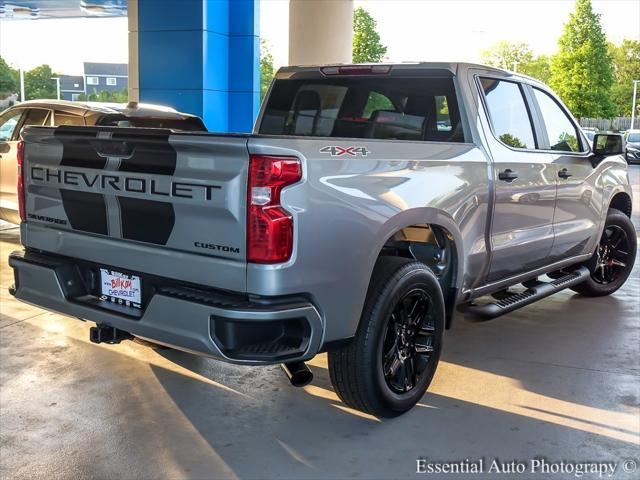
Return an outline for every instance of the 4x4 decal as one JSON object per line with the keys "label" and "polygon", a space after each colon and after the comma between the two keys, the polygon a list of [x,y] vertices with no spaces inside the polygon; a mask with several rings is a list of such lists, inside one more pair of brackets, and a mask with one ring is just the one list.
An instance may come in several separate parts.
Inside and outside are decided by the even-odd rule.
{"label": "4x4 decal", "polygon": [[329,153],[332,157],[336,157],[345,155],[350,156],[367,156],[367,154],[371,152],[364,147],[354,146],[343,147],[339,146],[326,146],[320,149],[320,153]]}

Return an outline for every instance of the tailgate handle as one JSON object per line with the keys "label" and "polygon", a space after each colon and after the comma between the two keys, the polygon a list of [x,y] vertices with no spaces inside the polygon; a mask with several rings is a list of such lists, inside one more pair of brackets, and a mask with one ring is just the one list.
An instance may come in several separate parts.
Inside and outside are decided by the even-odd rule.
{"label": "tailgate handle", "polygon": [[97,140],[93,141],[90,141],[97,154],[102,157],[130,158],[133,154],[133,147],[124,141],[110,140]]}

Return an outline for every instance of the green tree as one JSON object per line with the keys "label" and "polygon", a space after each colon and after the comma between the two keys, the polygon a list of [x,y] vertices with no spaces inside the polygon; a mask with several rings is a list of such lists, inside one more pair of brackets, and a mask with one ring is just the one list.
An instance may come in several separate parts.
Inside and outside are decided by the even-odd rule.
{"label": "green tree", "polygon": [[117,103],[128,103],[128,92],[126,88],[120,91],[109,91],[105,90],[97,91],[94,87],[92,93],[86,94],[80,94],[77,100],[82,101],[108,102]]}
{"label": "green tree", "polygon": [[387,51],[387,47],[381,43],[380,36],[376,30],[377,22],[363,7],[359,7],[354,10],[353,21],[353,52],[352,57],[354,63],[373,63],[382,61],[383,58]]}
{"label": "green tree", "polygon": [[526,145],[518,138],[508,133],[504,133],[499,137],[502,142],[506,144],[515,148],[526,148]]}
{"label": "green tree", "polygon": [[533,54],[528,44],[511,42],[503,40],[494,44],[487,50],[481,51],[481,61],[486,64],[514,71],[514,67],[521,72],[521,65],[530,63],[533,59]]}
{"label": "green tree", "polygon": [[273,57],[268,48],[268,46],[265,40],[261,38],[260,67],[260,100],[262,101],[274,77],[274,72]]}
{"label": "green tree", "polygon": [[552,58],[550,84],[571,110],[577,118],[592,117],[609,118],[615,114],[616,109],[611,97],[611,89],[614,77],[611,57],[608,51],[606,38],[601,26],[599,15],[593,12],[591,0],[576,0],[575,8],[570,17],[559,40],[559,50]]}
{"label": "green tree", "polygon": [[41,65],[25,73],[24,81],[25,87],[25,95],[27,100],[38,99],[53,99],[57,98],[56,82],[51,78],[55,76],[49,65]]}
{"label": "green tree", "polygon": [[537,79],[544,83],[548,82],[550,75],[550,58],[544,55],[535,57],[528,44],[521,42],[516,42],[500,41],[491,46],[490,48],[481,52],[481,59],[482,63],[510,70],[514,70]]}
{"label": "green tree", "polygon": [[549,56],[545,55],[541,55],[533,58],[528,64],[524,64],[517,70],[544,83],[548,83],[551,75],[551,60]]}
{"label": "green tree", "polygon": [[19,89],[19,77],[18,71],[12,68],[7,63],[1,56],[0,58],[0,98],[4,98],[4,96],[9,94],[16,93]]}
{"label": "green tree", "polygon": [[[626,39],[619,45],[609,44],[609,51],[612,57],[614,66],[614,84],[612,88],[612,97],[617,109],[617,115],[622,116],[631,116],[631,112],[633,96],[633,80],[640,80],[640,41]],[[640,101],[636,100],[636,116],[640,116]]]}

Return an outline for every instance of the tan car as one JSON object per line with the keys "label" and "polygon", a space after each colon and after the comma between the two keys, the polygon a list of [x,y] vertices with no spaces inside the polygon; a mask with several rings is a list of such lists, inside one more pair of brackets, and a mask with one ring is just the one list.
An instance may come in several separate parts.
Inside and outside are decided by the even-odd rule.
{"label": "tan car", "polygon": [[65,125],[88,126],[106,126],[164,128],[189,131],[206,131],[205,125],[199,117],[179,112],[173,109],[156,105],[131,103],[123,104],[45,100],[32,100],[10,107],[0,114],[0,219],[13,223],[19,223],[17,192],[17,146],[21,131],[28,126],[58,126]]}

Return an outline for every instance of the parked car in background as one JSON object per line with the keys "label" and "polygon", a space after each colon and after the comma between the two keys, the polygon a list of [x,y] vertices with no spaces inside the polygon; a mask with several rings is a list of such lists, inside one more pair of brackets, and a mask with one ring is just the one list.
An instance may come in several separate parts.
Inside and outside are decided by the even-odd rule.
{"label": "parked car in background", "polygon": [[598,129],[586,127],[588,128],[582,128],[583,131],[585,135],[591,144],[592,144],[596,134],[597,134],[597,130]]}
{"label": "parked car in background", "polygon": [[629,130],[625,133],[624,138],[626,145],[626,149],[625,158],[629,164],[634,163],[640,163],[640,129],[635,129],[633,130]]}
{"label": "parked car in background", "polygon": [[14,223],[19,223],[17,192],[17,146],[21,131],[28,126],[59,126],[64,125],[163,128],[185,131],[206,131],[206,127],[199,117],[179,112],[171,108],[157,105],[132,103],[126,104],[45,100],[32,100],[15,105],[0,113],[0,219]]}

